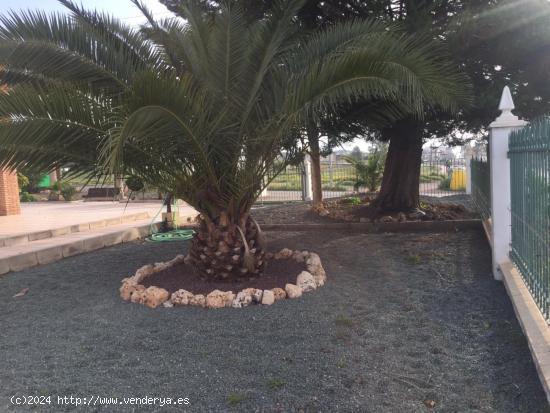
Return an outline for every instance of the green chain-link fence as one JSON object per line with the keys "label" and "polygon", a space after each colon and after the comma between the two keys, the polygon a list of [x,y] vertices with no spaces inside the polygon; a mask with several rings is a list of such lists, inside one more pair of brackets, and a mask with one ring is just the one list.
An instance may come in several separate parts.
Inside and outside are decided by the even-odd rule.
{"label": "green chain-link fence", "polygon": [[513,132],[510,137],[509,150],[511,169],[511,207],[512,235],[511,258],[519,270],[537,304],[546,318],[550,319],[550,118],[543,118],[530,124],[521,130]]}

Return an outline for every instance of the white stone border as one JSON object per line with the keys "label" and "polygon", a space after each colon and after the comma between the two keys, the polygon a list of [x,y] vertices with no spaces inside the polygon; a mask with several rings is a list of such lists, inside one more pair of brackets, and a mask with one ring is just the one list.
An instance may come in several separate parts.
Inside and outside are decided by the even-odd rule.
{"label": "white stone border", "polygon": [[271,253],[266,254],[266,259],[293,259],[298,262],[306,264],[307,270],[298,274],[295,284],[286,284],[284,289],[280,288],[275,288],[268,290],[263,290],[252,288],[245,289],[235,294],[231,291],[214,290],[207,295],[197,294],[181,289],[170,295],[166,289],[153,286],[146,288],[141,283],[144,279],[155,273],[166,269],[172,266],[186,261],[187,257],[179,255],[170,261],[146,265],[138,269],[134,276],[122,279],[122,284],[119,290],[122,299],[136,303],[143,304],[151,308],[155,308],[161,305],[168,307],[188,305],[210,308],[220,308],[227,307],[240,308],[255,304],[271,305],[276,301],[287,298],[291,299],[300,297],[303,293],[312,291],[319,287],[323,286],[326,280],[326,274],[318,254],[306,251],[295,251],[285,248],[275,254]]}

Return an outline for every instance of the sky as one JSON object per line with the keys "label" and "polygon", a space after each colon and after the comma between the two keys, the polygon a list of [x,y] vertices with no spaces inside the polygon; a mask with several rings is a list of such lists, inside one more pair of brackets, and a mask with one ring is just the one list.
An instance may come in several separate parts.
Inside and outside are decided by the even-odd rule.
{"label": "sky", "polygon": [[[141,15],[140,11],[132,4],[130,0],[76,0],[77,5],[81,3],[88,9],[96,9],[108,12],[113,15],[125,21],[129,24],[137,26],[145,22],[145,20]],[[17,10],[38,9],[46,11],[65,12],[67,9],[56,0],[0,0],[0,13],[2,14],[11,10]],[[171,13],[161,4],[156,0],[142,0],[153,13],[155,17],[161,18],[168,17]]]}

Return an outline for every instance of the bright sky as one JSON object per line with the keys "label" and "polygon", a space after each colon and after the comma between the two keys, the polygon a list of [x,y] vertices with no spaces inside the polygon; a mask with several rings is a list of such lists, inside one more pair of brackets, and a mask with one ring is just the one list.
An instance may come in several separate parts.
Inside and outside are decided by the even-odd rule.
{"label": "bright sky", "polygon": [[[96,9],[108,12],[132,25],[139,25],[145,21],[141,16],[139,10],[132,4],[130,0],[76,0],[77,5],[81,3],[88,9]],[[50,11],[63,12],[67,10],[65,7],[59,4],[57,0],[0,0],[0,15],[10,10],[15,10],[38,9],[46,11]],[[154,16],[160,18],[168,17],[171,13],[161,4],[156,0],[143,0],[149,9],[153,11]]]}

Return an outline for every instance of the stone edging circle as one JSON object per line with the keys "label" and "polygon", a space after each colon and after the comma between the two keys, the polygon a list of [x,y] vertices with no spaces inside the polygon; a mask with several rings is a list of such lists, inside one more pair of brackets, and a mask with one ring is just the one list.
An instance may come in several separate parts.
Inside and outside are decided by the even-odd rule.
{"label": "stone edging circle", "polygon": [[249,288],[244,289],[236,294],[231,291],[215,290],[206,295],[200,294],[194,294],[186,290],[181,289],[171,294],[165,289],[153,286],[147,288],[141,283],[147,277],[177,264],[188,261],[188,257],[180,255],[169,261],[146,265],[138,269],[134,276],[122,279],[122,284],[119,290],[122,299],[136,303],[143,304],[151,308],[155,308],[161,305],[168,307],[190,305],[208,308],[220,308],[227,307],[240,308],[255,304],[271,305],[276,301],[287,298],[291,299],[300,297],[303,293],[312,291],[319,287],[323,286],[326,280],[326,274],[321,262],[319,255],[313,252],[293,250],[285,248],[275,254],[271,253],[266,254],[266,259],[293,259],[298,262],[306,264],[307,270],[297,275],[296,284],[286,284],[284,289],[279,287],[268,290]]}

